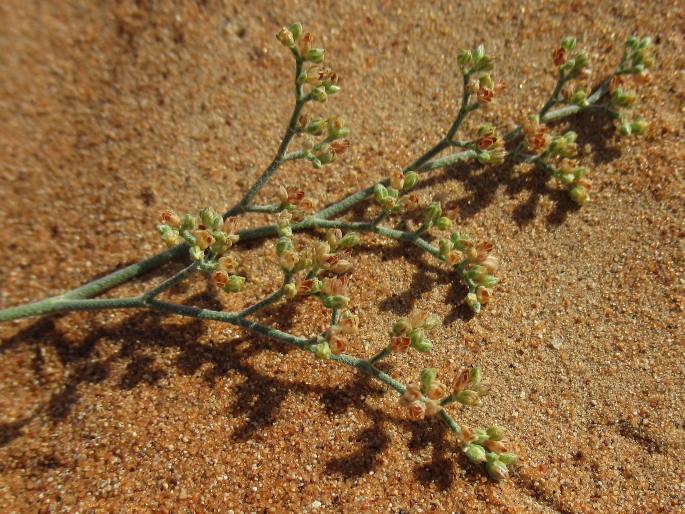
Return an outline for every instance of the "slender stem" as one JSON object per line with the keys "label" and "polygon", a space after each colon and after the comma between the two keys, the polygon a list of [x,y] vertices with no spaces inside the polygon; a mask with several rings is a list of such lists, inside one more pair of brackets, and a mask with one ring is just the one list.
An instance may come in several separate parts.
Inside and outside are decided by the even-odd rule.
{"label": "slender stem", "polygon": [[246,317],[253,313],[258,311],[269,305],[274,303],[280,299],[284,295],[282,287],[276,291],[275,291],[260,301],[242,310],[238,315],[242,317]]}
{"label": "slender stem", "polygon": [[41,301],[25,305],[10,308],[0,311],[0,322],[21,318],[51,313],[107,309],[134,308],[142,308],[146,305],[140,297],[131,297],[108,299],[71,299],[63,297],[53,297]]}
{"label": "slender stem", "polygon": [[563,71],[560,69],[558,76],[557,82],[553,91],[549,98],[540,111],[539,114],[540,119],[542,120],[552,106],[553,107],[557,103],[559,95],[564,85],[568,80],[569,76],[565,75]]}
{"label": "slender stem", "polygon": [[295,87],[295,104],[283,138],[275,156],[272,162],[238,203],[238,204],[224,214],[224,218],[242,212],[245,207],[249,206],[252,201],[259,191],[260,191],[284,161],[303,157],[303,152],[296,152],[292,154],[286,155],[289,144],[297,132],[296,127],[300,113],[308,98],[302,94],[302,86],[297,84],[297,79],[301,72],[303,63],[302,59],[296,51],[294,51],[296,64],[294,77]]}
{"label": "slender stem", "polygon": [[174,285],[182,281],[196,269],[198,263],[194,262],[188,266],[150,290],[143,294],[143,299],[149,299],[154,298]]}
{"label": "slender stem", "polygon": [[247,206],[243,208],[243,212],[260,213],[277,213],[283,211],[283,206],[281,205],[269,204],[271,205],[253,205]]}
{"label": "slender stem", "polygon": [[387,346],[384,348],[379,352],[368,359],[368,361],[372,364],[374,364],[378,362],[388,356],[392,353],[392,348],[391,350],[390,346]]}
{"label": "slender stem", "polygon": [[62,298],[78,299],[83,298],[91,298],[145,273],[155,269],[181,256],[187,255],[188,246],[184,243],[173,247],[142,261],[125,267],[70,291],[60,296]]}

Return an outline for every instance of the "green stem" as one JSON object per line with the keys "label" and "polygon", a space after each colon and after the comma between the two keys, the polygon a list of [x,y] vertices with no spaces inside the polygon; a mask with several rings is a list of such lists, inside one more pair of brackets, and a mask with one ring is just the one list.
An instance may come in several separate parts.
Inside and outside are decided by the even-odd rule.
{"label": "green stem", "polygon": [[246,317],[253,313],[258,311],[269,305],[274,303],[280,299],[284,295],[282,286],[281,288],[271,294],[260,301],[242,310],[238,315],[242,317]]}
{"label": "green stem", "polygon": [[255,205],[245,206],[242,210],[243,212],[258,213],[268,213],[272,214],[281,212],[285,208],[281,205],[270,204],[272,205]]}
{"label": "green stem", "polygon": [[374,355],[370,358],[367,360],[372,364],[374,364],[378,362],[388,356],[392,353],[392,350],[390,346],[386,346],[386,347],[381,350],[381,351]]}
{"label": "green stem", "polygon": [[41,301],[25,305],[10,308],[0,311],[0,322],[4,321],[51,313],[108,309],[133,308],[144,308],[146,305],[141,297],[131,297],[108,299],[71,299],[64,297],[53,297]]}
{"label": "green stem", "polygon": [[547,113],[557,102],[561,91],[566,82],[568,81],[569,77],[564,74],[562,70],[560,70],[558,76],[557,82],[553,91],[549,98],[542,108],[539,113],[540,120],[542,120]]}
{"label": "green stem", "polygon": [[238,204],[224,214],[224,219],[228,217],[239,213],[250,204],[259,191],[263,188],[283,162],[294,159],[300,158],[305,154],[302,152],[296,152],[292,154],[286,155],[289,144],[297,132],[296,127],[300,113],[307,100],[302,94],[302,86],[297,84],[297,79],[301,72],[302,68],[303,62],[298,53],[295,57],[296,64],[295,69],[295,105],[282,140],[277,151],[276,155],[271,163],[238,203]]}
{"label": "green stem", "polygon": [[149,299],[154,298],[164,291],[170,288],[174,285],[182,281],[196,269],[198,263],[194,262],[173,276],[143,294],[143,299]]}

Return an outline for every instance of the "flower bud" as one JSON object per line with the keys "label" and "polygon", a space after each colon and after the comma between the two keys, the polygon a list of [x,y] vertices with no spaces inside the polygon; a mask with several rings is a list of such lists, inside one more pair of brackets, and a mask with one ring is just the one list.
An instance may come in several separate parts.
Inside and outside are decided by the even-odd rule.
{"label": "flower bud", "polygon": [[216,270],[212,275],[212,280],[215,285],[220,288],[224,288],[227,284],[229,279],[229,275],[226,271],[222,270]]}
{"label": "flower bud", "polygon": [[323,103],[326,102],[327,98],[327,94],[324,87],[323,86],[319,86],[319,87],[314,88],[310,93],[311,98],[316,101]]}
{"label": "flower bud", "polygon": [[403,353],[407,351],[410,345],[410,338],[406,336],[396,336],[391,338],[390,348],[394,352]]}
{"label": "flower bud", "polygon": [[299,39],[303,32],[303,28],[301,24],[299,23],[292,23],[288,28],[288,29],[292,34],[294,40],[296,41]]}
{"label": "flower bud", "polygon": [[455,396],[455,400],[464,405],[469,406],[473,406],[479,404],[479,396],[477,392],[469,389],[465,389],[458,392]]}
{"label": "flower bud", "polygon": [[197,261],[202,261],[204,258],[204,252],[200,247],[196,246],[191,246],[189,250],[190,257],[194,260]]}
{"label": "flower bud", "polygon": [[407,318],[402,318],[394,323],[392,330],[393,335],[397,336],[407,334],[412,328],[412,327]]}
{"label": "flower bud", "polygon": [[425,338],[412,345],[416,350],[422,353],[425,353],[431,350],[433,345],[432,344],[428,339]]}
{"label": "flower bud", "polygon": [[632,134],[639,135],[640,135],[644,134],[649,124],[645,120],[641,119],[639,119],[631,123],[631,130]]}
{"label": "flower bud", "polygon": [[[487,274],[483,274],[478,277],[477,282],[484,288],[491,288],[498,283],[498,278],[492,275]],[[489,291],[481,291],[480,295],[483,295],[484,297],[489,299]],[[476,290],[476,295],[480,303],[485,304],[485,303],[480,301],[478,290]]]}
{"label": "flower bud", "polygon": [[408,191],[415,187],[419,180],[419,174],[414,171],[410,171],[404,174],[404,181],[402,189],[404,191]]}
{"label": "flower bud", "polygon": [[479,88],[484,88],[489,90],[493,90],[494,88],[494,82],[490,74],[484,74],[478,79]]}
{"label": "flower bud", "polygon": [[460,67],[464,70],[472,65],[473,61],[473,57],[471,51],[463,50],[458,53],[457,61]]}
{"label": "flower bud", "polygon": [[161,215],[161,222],[173,228],[179,228],[181,224],[181,218],[172,210],[165,210]]}
{"label": "flower bud", "polygon": [[428,223],[433,223],[436,219],[440,217],[442,213],[442,209],[440,203],[436,202],[431,202],[426,209],[425,214],[425,221]]}
{"label": "flower bud", "polygon": [[422,393],[426,394],[435,380],[437,375],[437,370],[433,368],[424,368],[421,372],[420,378],[421,388]]}
{"label": "flower bud", "polygon": [[181,218],[181,223],[179,229],[180,230],[193,231],[197,226],[197,222],[196,218],[192,215],[188,214],[184,214]]}
{"label": "flower bud", "polygon": [[485,449],[481,446],[476,444],[469,444],[464,447],[463,451],[466,456],[471,462],[476,463],[481,463],[486,461],[486,453]]}
{"label": "flower bud", "polygon": [[571,51],[575,49],[576,47],[577,42],[575,37],[566,37],[562,39],[561,43],[561,47],[570,52]]}
{"label": "flower bud", "polygon": [[374,186],[374,195],[375,199],[378,203],[382,203],[388,196],[388,192],[387,188],[383,185],[379,183]]}
{"label": "flower bud", "polygon": [[446,256],[453,248],[453,243],[449,240],[445,239],[441,239],[438,243],[439,251],[442,256]]}
{"label": "flower bud", "polygon": [[435,223],[437,228],[440,230],[447,230],[451,229],[452,225],[452,223],[450,219],[444,216],[442,216],[437,219]]}
{"label": "flower bud", "polygon": [[277,39],[282,45],[286,47],[291,48],[295,46],[295,39],[293,34],[288,28],[284,27],[277,33]]}
{"label": "flower bud", "polygon": [[471,366],[468,370],[468,380],[470,384],[475,385],[481,384],[482,373],[480,368],[476,366]]}
{"label": "flower bud", "polygon": [[219,226],[223,220],[211,207],[207,207],[200,211],[200,218],[205,228],[215,230],[219,228]]}
{"label": "flower bud", "polygon": [[358,234],[354,232],[350,232],[340,239],[337,244],[337,248],[342,249],[351,248],[355,246],[359,243],[360,239]]}
{"label": "flower bud", "polygon": [[282,255],[286,251],[292,251],[293,247],[291,239],[287,237],[281,237],[278,241],[276,245],[276,252],[278,256]]}
{"label": "flower bud", "polygon": [[426,407],[425,403],[419,400],[418,400],[409,405],[409,414],[412,420],[418,420],[423,419],[425,415]]}
{"label": "flower bud", "polygon": [[224,288],[224,290],[231,293],[235,293],[239,292],[243,289],[245,282],[246,278],[241,276],[235,275],[230,275],[228,282]]}
{"label": "flower bud", "polygon": [[324,341],[319,343],[314,347],[314,351],[316,358],[323,360],[331,359],[331,352],[329,347],[328,342]]}
{"label": "flower bud", "polygon": [[442,383],[438,381],[434,381],[427,390],[426,395],[429,399],[434,400],[440,400],[447,395],[447,387]]}
{"label": "flower bud", "polygon": [[298,292],[298,289],[296,285],[292,283],[288,283],[283,286],[283,290],[284,296],[288,299],[292,299],[296,297]]}
{"label": "flower bud", "polygon": [[323,304],[328,308],[347,308],[349,303],[349,299],[347,296],[339,295],[328,295],[323,298]]}
{"label": "flower bud", "polygon": [[425,337],[423,333],[420,329],[414,329],[409,333],[409,337],[411,341],[412,346],[413,346],[422,341]]}
{"label": "flower bud", "polygon": [[481,309],[481,306],[479,302],[475,293],[468,293],[466,296],[465,301],[466,305],[475,313],[479,313]]}
{"label": "flower bud", "polygon": [[312,48],[307,51],[305,55],[303,56],[305,60],[318,64],[324,62],[324,56],[325,50],[321,48]]}
{"label": "flower bud", "polygon": [[498,459],[500,461],[504,464],[507,465],[515,464],[517,462],[518,458],[516,454],[512,452],[507,452],[499,454]]}
{"label": "flower bud", "polygon": [[320,118],[316,118],[308,122],[305,128],[305,132],[312,135],[318,136],[324,133],[326,129],[328,122],[326,119]]}
{"label": "flower bud", "polygon": [[584,187],[580,186],[576,186],[569,191],[569,195],[572,200],[577,204],[581,206],[588,202],[590,198],[588,191]]}
{"label": "flower bud", "polygon": [[337,116],[333,116],[328,119],[327,123],[328,129],[328,137],[330,140],[343,138],[349,136],[349,129],[345,127],[342,119]]}
{"label": "flower bud", "polygon": [[500,441],[504,437],[505,429],[499,426],[491,426],[486,429],[489,439],[495,441]]}
{"label": "flower bud", "polygon": [[499,460],[489,460],[485,466],[489,476],[495,480],[500,480],[508,478],[508,470],[505,464]]}

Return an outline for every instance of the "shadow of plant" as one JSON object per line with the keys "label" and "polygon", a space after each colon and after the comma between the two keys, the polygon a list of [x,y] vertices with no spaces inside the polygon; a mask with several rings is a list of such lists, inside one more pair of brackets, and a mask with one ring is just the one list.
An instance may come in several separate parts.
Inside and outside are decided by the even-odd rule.
{"label": "shadow of plant", "polygon": [[[234,441],[246,441],[276,422],[282,405],[289,394],[315,395],[319,397],[326,413],[331,416],[354,410],[363,411],[372,424],[356,434],[354,440],[359,446],[352,454],[334,458],[325,465],[328,471],[348,478],[362,475],[380,465],[383,453],[390,443],[387,425],[392,424],[412,432],[410,449],[417,450],[432,445],[432,461],[415,469],[417,480],[448,489],[455,477],[454,456],[460,454],[437,419],[427,424],[407,420],[370,405],[366,400],[392,394],[363,374],[356,371],[344,387],[310,384],[289,375],[281,377],[279,371],[262,372],[251,362],[262,352],[286,354],[295,349],[259,336],[239,337],[220,343],[198,341],[204,333],[204,323],[197,321],[164,323],[170,318],[162,314],[145,311],[128,316],[117,323],[96,328],[80,341],[67,341],[56,322],[60,316],[39,320],[2,342],[2,353],[28,345],[34,350],[47,345],[54,350],[65,370],[65,380],[49,400],[19,421],[0,424],[0,446],[4,446],[21,437],[25,426],[43,416],[50,423],[64,423],[78,401],[83,387],[107,380],[115,362],[125,361],[125,370],[117,385],[123,392],[145,384],[154,386],[170,372],[159,363],[165,362],[164,354],[170,347],[181,352],[171,363],[177,371],[186,375],[194,375],[206,367],[200,376],[211,386],[230,370],[246,378],[233,387],[232,395],[235,399],[229,414],[246,420],[231,433]],[[202,292],[186,299],[184,303],[210,308],[221,308],[211,292]],[[100,358],[98,343],[106,340],[121,341],[120,349],[107,358]],[[36,360],[32,371],[38,376],[43,374],[42,361]]]}

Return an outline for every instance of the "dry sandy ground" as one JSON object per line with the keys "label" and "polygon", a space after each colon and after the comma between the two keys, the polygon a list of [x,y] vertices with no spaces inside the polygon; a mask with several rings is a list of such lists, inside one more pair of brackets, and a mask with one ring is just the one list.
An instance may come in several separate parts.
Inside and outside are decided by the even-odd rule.
{"label": "dry sandy ground", "polygon": [[[120,2],[7,0],[0,5],[0,216],[2,220],[0,307],[51,295],[160,250],[154,224],[161,209],[223,208],[233,203],[271,159],[291,107],[291,61],[273,37],[280,25],[297,19],[321,36],[345,90],[328,105],[354,128],[354,148],[338,163],[319,171],[294,163],[279,172],[284,181],[306,187],[317,206],[376,181],[428,148],[449,124],[461,87],[455,62],[458,49],[484,42],[497,59],[496,77],[508,86],[495,109],[467,123],[465,134],[485,118],[505,126],[539,107],[555,82],[549,54],[562,36],[574,33],[591,55],[596,80],[617,63],[625,37],[633,32],[656,37],[656,81],[642,89],[639,110],[653,125],[642,140],[620,140],[602,119],[584,116],[569,123],[585,144],[582,161],[593,169],[593,203],[577,211],[558,188],[528,170],[463,166],[435,174],[421,194],[440,193],[463,231],[493,241],[504,266],[495,301],[478,318],[467,317],[452,277],[416,252],[372,237],[357,251],[352,302],[362,317],[362,331],[350,352],[362,356],[383,346],[389,325],[414,305],[443,315],[434,353],[391,359],[390,368],[406,381],[427,365],[449,372],[476,360],[495,389],[482,408],[455,410],[456,418],[474,426],[498,422],[508,428],[523,460],[511,480],[496,485],[467,463],[439,422],[409,422],[392,395],[348,370],[218,324],[137,312],[73,314],[0,326],[0,503],[4,512],[72,511],[373,512],[683,512],[685,508],[685,425],[683,331],[685,43],[683,3],[671,2],[430,2]],[[173,295],[194,304],[236,308],[273,289],[277,274],[269,247],[244,251],[250,283],[245,295],[215,298],[200,279]],[[267,312],[263,320],[309,335],[325,326],[324,312],[315,302],[305,302]],[[143,289],[140,282],[115,291],[126,295]]]}

